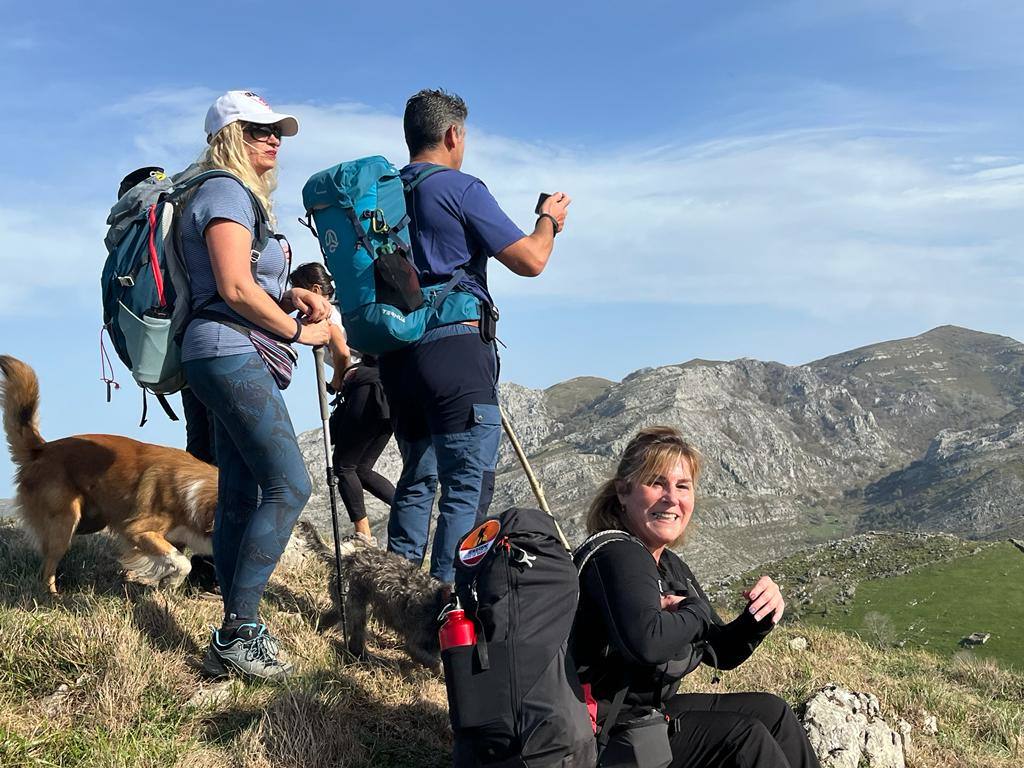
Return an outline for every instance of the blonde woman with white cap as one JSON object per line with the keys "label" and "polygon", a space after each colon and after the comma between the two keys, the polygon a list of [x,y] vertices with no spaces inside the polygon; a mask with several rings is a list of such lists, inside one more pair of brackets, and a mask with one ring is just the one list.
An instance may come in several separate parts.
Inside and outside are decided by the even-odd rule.
{"label": "blonde woman with white cap", "polygon": [[[214,631],[202,668],[213,677],[233,672],[266,679],[284,677],[291,665],[258,614],[259,601],[312,489],[281,391],[290,376],[290,344],[321,345],[328,343],[330,305],[322,296],[300,289],[285,290],[290,261],[281,240],[272,235],[259,253],[261,221],[273,226],[271,195],[276,185],[277,156],[284,138],[298,134],[298,122],[293,116],[274,112],[264,99],[250,91],[229,91],[214,102],[206,117],[207,148],[199,163],[205,168],[226,170],[238,178],[219,177],[203,182],[185,206],[179,224],[184,259],[189,269],[194,315],[182,339],[182,363],[191,390],[215,418],[215,452],[219,473],[219,498],[213,538],[214,561],[224,603],[224,624]],[[246,187],[262,205],[266,215],[260,215]],[[288,314],[299,310],[302,320]]]}

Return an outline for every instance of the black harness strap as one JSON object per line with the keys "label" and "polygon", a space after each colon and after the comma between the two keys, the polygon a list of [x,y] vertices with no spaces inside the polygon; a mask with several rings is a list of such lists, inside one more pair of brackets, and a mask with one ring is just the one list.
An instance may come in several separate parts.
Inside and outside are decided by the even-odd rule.
{"label": "black harness strap", "polygon": [[615,725],[619,715],[623,707],[626,696],[629,690],[629,685],[618,691],[612,701],[600,732],[597,737],[597,746],[598,764],[600,764],[600,759],[610,739],[611,733]]}
{"label": "black harness strap", "polygon": [[173,410],[166,398],[164,394],[157,393],[156,398],[171,421],[179,421],[179,419]]}
{"label": "black harness strap", "polygon": [[[179,417],[175,413],[164,395],[159,393],[154,394],[168,418],[172,421],[179,421]],[[141,387],[142,391],[142,413],[139,427],[144,426],[148,418],[148,400],[147,395],[148,391],[145,387]]]}

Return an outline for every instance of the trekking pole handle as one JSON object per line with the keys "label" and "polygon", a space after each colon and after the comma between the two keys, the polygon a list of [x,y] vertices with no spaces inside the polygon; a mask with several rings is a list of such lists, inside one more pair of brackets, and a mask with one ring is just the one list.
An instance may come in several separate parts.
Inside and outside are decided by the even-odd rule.
{"label": "trekking pole handle", "polygon": [[324,370],[325,350],[325,346],[318,346],[313,348],[313,354],[315,359],[316,373],[319,397],[320,412],[322,421],[326,421],[330,418],[329,401]]}

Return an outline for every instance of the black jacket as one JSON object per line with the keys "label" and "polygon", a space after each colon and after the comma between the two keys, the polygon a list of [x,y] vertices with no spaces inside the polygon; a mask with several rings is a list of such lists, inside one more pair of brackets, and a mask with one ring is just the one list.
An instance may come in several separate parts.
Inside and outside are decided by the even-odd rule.
{"label": "black jacket", "polygon": [[[359,403],[372,404],[376,411],[376,415],[382,420],[390,420],[390,408],[380,379],[379,370],[376,357],[365,355],[360,362],[350,368],[343,381],[341,395],[346,402],[353,400],[353,392],[359,387],[368,386],[373,387],[373,396]],[[364,419],[370,418],[366,415],[362,415]]]}
{"label": "black jacket", "polygon": [[[610,541],[595,553],[581,575],[581,594],[574,633],[574,656],[583,683],[590,683],[592,696],[598,701],[598,723],[602,723],[611,700],[620,689],[630,686],[619,722],[654,707],[659,709],[676,691],[680,680],[703,662],[725,669],[732,669],[747,659],[773,627],[769,616],[757,623],[747,611],[728,624],[715,612],[690,569],[679,557],[666,548],[657,564],[644,546],[634,539]],[[660,610],[660,598],[667,594],[680,594],[688,598],[674,611]]]}

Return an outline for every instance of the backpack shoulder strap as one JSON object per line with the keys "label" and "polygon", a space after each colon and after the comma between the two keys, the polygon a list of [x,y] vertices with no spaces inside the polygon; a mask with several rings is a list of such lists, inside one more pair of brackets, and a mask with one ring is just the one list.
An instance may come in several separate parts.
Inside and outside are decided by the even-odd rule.
{"label": "backpack shoulder strap", "polygon": [[421,169],[414,177],[407,182],[403,183],[403,188],[406,194],[413,192],[421,183],[434,174],[445,171],[455,170],[449,167],[437,164],[428,164],[425,168]]}
{"label": "backpack shoulder strap", "polygon": [[254,209],[255,221],[252,248],[252,253],[257,261],[272,236],[269,224],[269,217],[263,205],[243,181],[228,171],[220,169],[210,169],[196,174],[176,183],[171,191],[163,199],[176,200],[187,192],[196,188],[205,182],[213,178],[229,178],[237,182],[246,192]]}
{"label": "backpack shoulder strap", "polygon": [[[577,568],[578,572],[582,577],[584,568],[601,548],[613,542],[620,541],[631,541],[646,549],[641,541],[636,537],[622,530],[612,529],[593,534],[584,541],[573,553],[573,561]],[[606,748],[613,729],[623,708],[625,699],[630,689],[628,684],[616,692],[610,704],[606,714],[603,727],[597,736],[597,752],[599,759]]]}
{"label": "backpack shoulder strap", "polygon": [[[231,172],[221,169],[211,169],[188,176],[197,166],[193,165],[175,177],[173,189],[162,198],[174,202],[186,193],[197,188],[205,182],[214,178],[228,178],[237,182],[247,193],[254,211],[255,222],[250,259],[250,266],[253,279],[257,283],[257,262],[270,240],[277,237],[270,232],[269,218],[264,207],[244,182]],[[218,301],[223,301],[219,292],[215,292],[197,307],[192,307],[190,295],[190,310],[175,337],[176,342],[181,344],[187,329],[193,320],[202,317],[223,321],[223,316],[213,317],[207,308]],[[183,253],[180,243],[180,232],[178,226],[178,212],[175,207],[174,230],[174,237],[179,253]],[[286,254],[290,256],[290,246]]]}
{"label": "backpack shoulder strap", "polygon": [[573,553],[573,560],[580,575],[593,556],[604,546],[615,541],[632,541],[647,550],[639,539],[628,532],[616,529],[611,529],[596,533],[587,538]]}
{"label": "backpack shoulder strap", "polygon": [[[414,177],[407,182],[403,182],[403,189],[404,193],[407,197],[413,193],[421,183],[429,177],[437,173],[450,170],[454,170],[447,166],[435,164],[428,164],[425,168],[421,169]],[[399,221],[389,229],[393,238],[395,233],[401,231],[411,222],[411,214],[409,210],[408,200],[407,199],[406,211]],[[396,245],[404,247],[404,244],[397,240]]]}

